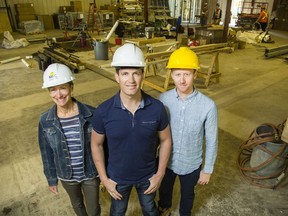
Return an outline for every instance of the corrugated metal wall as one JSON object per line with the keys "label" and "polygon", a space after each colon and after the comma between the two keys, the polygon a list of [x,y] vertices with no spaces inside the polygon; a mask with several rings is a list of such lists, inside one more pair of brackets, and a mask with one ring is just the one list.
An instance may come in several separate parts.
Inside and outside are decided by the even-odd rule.
{"label": "corrugated metal wall", "polygon": [[[41,15],[39,16],[42,17],[48,17],[46,16],[41,16],[42,15],[52,15],[58,13],[59,13],[59,7],[62,6],[70,6],[71,4],[70,5],[71,0],[0,0],[0,8],[2,7],[4,8],[0,10],[0,13],[6,14],[7,12],[6,8],[5,7],[5,1],[7,2],[7,6],[9,7],[11,12],[9,16],[10,20],[11,27],[13,28],[13,31],[17,30],[19,22],[33,19],[27,16],[32,15]],[[16,4],[20,4],[23,3],[33,4],[34,11],[30,15],[30,11],[21,14],[21,20],[20,18],[20,14],[16,14],[15,5]],[[115,0],[95,0],[96,5],[99,10],[101,6],[108,5],[112,5],[117,3],[119,1]],[[94,0],[80,0],[82,7],[82,11],[77,11],[80,12],[84,12],[88,13],[89,9],[90,3],[94,3]],[[37,17],[35,16],[33,18],[34,19]],[[1,19],[0,22],[2,21]]]}
{"label": "corrugated metal wall", "polygon": [[[69,6],[70,4],[70,0],[7,0],[8,5],[9,5],[14,13],[15,15],[14,5],[18,3],[31,3],[34,5],[35,13],[38,15],[50,15],[54,13],[58,13],[59,9],[59,6]],[[95,2],[92,0],[82,0],[82,6],[83,12],[88,12],[89,6],[89,4]],[[96,0],[96,5],[98,9],[102,5],[114,3],[115,1]]]}
{"label": "corrugated metal wall", "polygon": [[[7,4],[11,9],[12,15],[12,19],[15,27],[17,28],[17,21],[15,8],[14,4],[25,3],[29,3],[33,4],[34,10],[36,15],[51,15],[57,13],[59,13],[59,7],[62,6],[70,6],[70,0],[7,0]],[[94,1],[92,0],[81,0],[82,6],[82,11],[78,11],[81,12],[88,12],[90,3],[94,3]],[[113,1],[97,0],[95,1],[97,8],[101,9],[100,8],[100,6],[107,4],[113,4],[117,1]],[[4,1],[0,1],[0,7],[5,7]]]}

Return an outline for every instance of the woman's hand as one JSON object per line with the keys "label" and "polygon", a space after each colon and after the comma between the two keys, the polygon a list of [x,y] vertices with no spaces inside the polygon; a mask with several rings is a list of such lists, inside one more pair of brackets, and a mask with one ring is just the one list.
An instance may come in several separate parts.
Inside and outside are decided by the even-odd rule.
{"label": "woman's hand", "polygon": [[49,186],[49,190],[53,193],[56,194],[58,194],[58,186],[57,185],[55,186]]}

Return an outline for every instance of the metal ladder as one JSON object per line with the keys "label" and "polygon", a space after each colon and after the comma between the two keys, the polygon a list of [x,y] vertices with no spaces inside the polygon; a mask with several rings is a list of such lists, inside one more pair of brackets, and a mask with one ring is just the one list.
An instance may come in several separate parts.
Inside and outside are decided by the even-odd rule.
{"label": "metal ladder", "polygon": [[95,0],[94,1],[94,3],[90,3],[88,14],[87,23],[87,29],[94,31],[94,30],[98,32],[99,35],[100,33],[100,31],[103,30],[103,26],[101,17],[99,13],[99,11],[96,6]]}

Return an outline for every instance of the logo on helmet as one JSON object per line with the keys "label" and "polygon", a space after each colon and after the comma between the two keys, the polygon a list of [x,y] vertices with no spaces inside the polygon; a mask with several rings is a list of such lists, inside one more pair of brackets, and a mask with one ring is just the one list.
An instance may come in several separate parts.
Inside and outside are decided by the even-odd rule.
{"label": "logo on helmet", "polygon": [[57,79],[57,74],[53,72],[50,72],[49,75],[49,80],[56,79]]}

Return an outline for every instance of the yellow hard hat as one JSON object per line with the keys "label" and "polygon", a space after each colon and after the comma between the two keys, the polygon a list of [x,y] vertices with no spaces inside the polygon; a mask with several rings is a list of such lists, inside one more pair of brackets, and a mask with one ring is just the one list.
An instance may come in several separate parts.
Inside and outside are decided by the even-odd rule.
{"label": "yellow hard hat", "polygon": [[166,68],[169,69],[177,68],[186,69],[194,69],[198,70],[199,68],[199,61],[197,55],[191,50],[187,47],[180,47],[180,48],[176,50],[171,54]]}

